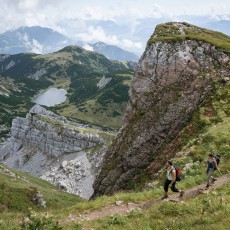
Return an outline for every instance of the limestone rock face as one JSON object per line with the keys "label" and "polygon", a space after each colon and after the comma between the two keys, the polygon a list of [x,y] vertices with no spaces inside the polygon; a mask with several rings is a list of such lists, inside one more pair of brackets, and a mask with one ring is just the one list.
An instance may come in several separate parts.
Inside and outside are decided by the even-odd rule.
{"label": "limestone rock face", "polygon": [[97,87],[100,89],[104,88],[112,79],[113,78],[106,78],[104,75],[97,84]]}
{"label": "limestone rock face", "polygon": [[[59,116],[50,111],[48,111],[39,105],[35,105],[30,111],[25,118],[16,117],[12,122],[11,136],[8,140],[0,145],[0,160],[9,167],[25,171],[37,177],[40,177],[51,182],[67,192],[73,193],[87,199],[92,195],[93,191],[92,185],[99,168],[104,153],[106,149],[104,140],[101,135],[101,131],[96,129],[92,129],[85,126],[68,121],[66,118]],[[96,146],[98,152],[91,153]]]}
{"label": "limestone rock face", "polygon": [[[94,184],[95,191],[94,196],[105,194],[110,194],[122,189],[126,189],[128,183],[139,175],[152,163],[154,166],[152,170],[157,172],[168,159],[174,156],[175,151],[171,145],[179,133],[191,118],[193,114],[213,93],[213,81],[230,75],[229,71],[226,67],[229,62],[229,56],[219,50],[214,46],[205,42],[186,39],[182,41],[168,41],[157,39],[159,40],[148,44],[137,66],[130,88],[130,100],[125,115],[123,125],[112,145],[108,150],[105,156],[102,164],[102,168]],[[173,26],[174,32],[177,27],[177,33],[185,34],[186,29],[184,25],[176,22]],[[155,31],[153,38],[157,36]]]}
{"label": "limestone rock face", "polygon": [[34,79],[37,80],[41,78],[41,77],[47,73],[47,70],[45,69],[40,69],[38,70],[34,73],[29,75],[28,78]]}

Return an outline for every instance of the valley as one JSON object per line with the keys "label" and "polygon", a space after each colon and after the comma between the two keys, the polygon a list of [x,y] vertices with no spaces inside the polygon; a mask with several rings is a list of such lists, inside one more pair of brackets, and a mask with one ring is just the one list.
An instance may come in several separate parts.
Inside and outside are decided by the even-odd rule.
{"label": "valley", "polygon": [[[101,126],[118,129],[121,125],[121,121],[124,110],[128,101],[128,89],[132,77],[133,71],[126,63],[111,61],[102,55],[85,50],[79,47],[71,46],[53,54],[41,55],[29,54],[7,55],[1,55],[0,61],[1,75],[1,98],[0,102],[2,107],[1,114],[1,123],[8,127],[8,132],[13,117],[22,116],[35,104],[31,100],[38,95],[53,87],[60,88],[67,91],[66,101],[49,109],[69,118],[92,123]],[[96,85],[103,79],[109,79],[109,82],[100,87]],[[0,133],[1,137],[5,136],[7,132],[6,128]]]}
{"label": "valley", "polygon": [[[229,223],[230,198],[229,192],[230,142],[229,136],[230,124],[230,36],[182,22],[170,22],[158,25],[148,41],[144,52],[135,68],[127,62],[112,61],[100,54],[85,50],[76,46],[69,46],[55,53],[43,55],[32,54],[0,55],[1,79],[0,95],[1,103],[1,133],[3,141],[0,146],[0,208],[0,229],[30,229],[37,224],[48,229],[186,229],[228,229]],[[184,192],[181,199],[169,192],[169,199],[159,201],[164,191],[163,186],[167,169],[165,164],[169,159],[173,161],[173,165],[179,165],[182,170],[182,180],[176,184]],[[43,107],[30,102],[34,97],[54,87],[66,90],[66,100],[54,106]],[[221,155],[220,167],[221,172],[214,171],[216,182],[205,191],[207,160],[209,152]],[[46,203],[46,208],[34,202],[34,196],[40,191]],[[50,185],[48,181],[57,187]]]}

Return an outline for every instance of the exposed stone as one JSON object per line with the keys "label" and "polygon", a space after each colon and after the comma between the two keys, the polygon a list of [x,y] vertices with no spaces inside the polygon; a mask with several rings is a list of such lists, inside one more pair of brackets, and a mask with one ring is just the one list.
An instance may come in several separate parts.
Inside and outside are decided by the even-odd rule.
{"label": "exposed stone", "polygon": [[[74,123],[69,121],[65,118],[57,115],[52,112],[45,109],[39,105],[35,105],[26,116],[26,118],[17,117],[12,121],[11,136],[8,140],[0,145],[0,160],[9,167],[21,170],[29,173],[34,176],[43,178],[60,187],[65,191],[76,194],[84,198],[89,199],[93,192],[93,183],[95,175],[99,172],[101,159],[106,149],[104,145],[105,142],[100,135],[100,130],[87,128],[81,124]],[[88,156],[88,151],[97,145],[100,150],[91,156]],[[91,132],[86,134],[86,128]],[[85,132],[82,132],[82,127]]]}
{"label": "exposed stone", "polygon": [[15,63],[12,59],[9,64],[6,65],[5,69],[7,70],[14,66],[15,64]]}
{"label": "exposed stone", "polygon": [[120,200],[115,202],[116,206],[121,206],[124,202]]}
{"label": "exposed stone", "polygon": [[[130,98],[124,118],[123,125],[111,147],[107,151],[102,164],[102,168],[94,184],[95,191],[94,196],[105,194],[110,194],[126,188],[129,181],[135,179],[151,164],[152,173],[157,173],[167,160],[173,157],[176,153],[180,144],[177,136],[190,120],[195,111],[197,111],[214,93],[213,81],[220,79],[224,76],[229,76],[229,69],[227,68],[229,61],[229,56],[210,44],[201,41],[189,40],[171,42],[157,41],[148,44],[136,68],[129,92]],[[175,23],[181,34],[186,32],[183,24]],[[152,36],[161,36],[160,32]]]}
{"label": "exposed stone", "polygon": [[43,197],[40,191],[37,191],[34,197],[33,198],[34,205],[35,204],[39,206],[43,206],[42,207],[46,208],[46,202]]}
{"label": "exposed stone", "polygon": [[8,169],[0,165],[0,173],[3,174],[4,174],[11,177],[15,178],[16,177],[15,173],[14,173]]}
{"label": "exposed stone", "polygon": [[37,80],[41,78],[41,77],[47,73],[47,70],[43,68],[36,71],[36,72],[29,75],[28,78],[34,79]]}
{"label": "exposed stone", "polygon": [[61,163],[61,167],[64,168],[65,168],[68,163],[66,162],[68,161],[64,161]]}
{"label": "exposed stone", "polygon": [[106,78],[104,75],[97,84],[97,87],[100,89],[104,88],[111,80],[113,78]]}

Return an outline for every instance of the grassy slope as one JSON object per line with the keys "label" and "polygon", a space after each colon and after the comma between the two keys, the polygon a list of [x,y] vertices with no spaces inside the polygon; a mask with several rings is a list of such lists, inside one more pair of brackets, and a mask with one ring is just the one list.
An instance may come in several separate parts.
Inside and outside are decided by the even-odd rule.
{"label": "grassy slope", "polygon": [[[0,125],[4,125],[10,128],[12,119],[16,117],[17,116],[25,116],[26,112],[33,106],[33,104],[30,100],[30,97],[31,91],[22,84],[18,84],[14,81],[13,80],[0,75],[0,84],[9,92],[8,96],[0,94]],[[8,133],[8,130],[0,132],[0,138],[4,136]]]}
{"label": "grassy slope", "polygon": [[194,40],[206,42],[211,44],[217,47],[221,50],[227,53],[230,53],[230,37],[222,33],[210,30],[197,27],[193,25],[186,23],[182,23],[187,27],[185,30],[185,34],[181,34],[178,28],[179,27],[173,26],[173,22],[168,22],[170,23],[161,24],[157,26],[154,33],[150,38],[148,42],[148,44],[150,44],[158,41],[167,42],[181,42],[185,40]]}
{"label": "grassy slope", "polygon": [[[141,229],[145,230],[156,229],[162,230],[169,229],[175,230],[173,229],[195,229],[210,230],[221,229],[225,230],[229,229],[230,195],[229,191],[230,185],[226,183],[226,185],[208,194],[202,195],[194,199],[179,203],[168,202],[166,201],[152,206],[149,210],[141,211],[132,211],[125,217],[123,217],[116,215],[92,222],[84,225],[89,228],[98,229],[122,229],[126,230]],[[70,228],[74,229],[74,224]]]}
{"label": "grassy slope", "polygon": [[[192,162],[192,166],[188,171],[184,172],[184,178],[182,182],[178,183],[178,186],[183,189],[189,188],[197,184],[205,182],[205,161],[209,152],[214,151],[215,153],[220,152],[222,156],[221,161],[221,169],[223,174],[229,170],[230,164],[230,119],[229,115],[230,107],[230,82],[226,83],[216,82],[217,91],[213,98],[208,102],[198,111],[185,129],[181,132],[181,136],[183,145],[178,151],[175,161],[182,167],[187,163]],[[166,202],[154,205],[151,209],[131,212],[127,217],[116,216],[104,218],[105,219],[90,222],[84,221],[84,227],[96,229],[228,229],[229,223],[230,202],[229,183],[213,192],[202,195],[194,199],[175,205],[174,203]],[[81,213],[85,210],[99,209],[107,204],[113,203],[117,200],[122,200],[126,202],[137,202],[159,197],[163,190],[162,186],[164,171],[163,169],[157,181],[158,183],[154,189],[145,189],[142,191],[134,191],[140,189],[140,185],[135,187],[132,193],[120,193],[110,197],[103,196],[89,202],[78,202],[77,204],[67,208],[61,212],[50,210],[56,220],[62,220],[71,213]],[[81,224],[71,223],[66,224],[62,223],[63,229],[81,229]],[[2,221],[6,225],[10,226],[6,219]]]}
{"label": "grassy slope", "polygon": [[[94,210],[99,209],[108,204],[112,204],[117,200],[122,200],[127,203],[144,201],[160,197],[163,190],[162,185],[165,172],[164,168],[155,182],[154,188],[145,188],[143,183],[140,191],[140,185],[136,186],[133,191],[126,193],[119,193],[111,197],[103,196],[89,202],[75,201],[75,204],[68,196],[64,199],[62,204],[59,204],[59,196],[53,197],[57,193],[43,188],[39,188],[47,201],[50,199],[48,213],[53,215],[55,220],[59,220],[64,229],[81,229],[81,226],[96,229],[163,229],[167,228],[176,229],[192,229],[193,225],[197,229],[228,229],[229,223],[228,215],[230,210],[230,192],[229,194],[230,185],[228,184],[210,193],[205,194],[185,202],[177,204],[166,202],[154,205],[151,209],[131,212],[127,217],[116,216],[108,217],[98,220],[77,224],[73,222],[63,224],[64,219],[72,213],[81,213],[87,210]],[[192,163],[192,167],[184,173],[184,180],[178,183],[179,188],[185,189],[205,182],[205,171],[206,165],[205,161],[209,152],[212,151],[221,153],[221,170],[223,175],[228,172],[230,165],[230,119],[229,114],[230,108],[230,83],[225,83],[217,82],[217,91],[212,100],[208,102],[194,115],[192,120],[188,125],[181,133],[183,145],[178,151],[175,161],[182,167],[187,163]],[[25,209],[21,212],[13,208],[9,213],[4,214],[5,219],[2,223],[2,226],[8,226],[14,215],[18,218],[26,214]],[[63,205],[63,209],[54,211],[54,207],[59,207]],[[41,209],[34,209],[39,217]]]}
{"label": "grassy slope", "polygon": [[0,229],[13,229],[27,213],[29,208],[39,213],[44,212],[44,208],[35,206],[31,200],[36,190],[39,190],[43,196],[47,204],[47,211],[54,210],[58,210],[60,211],[67,207],[80,202],[85,202],[78,197],[74,195],[68,194],[61,191],[56,187],[45,181],[33,177],[28,174],[13,170],[10,170],[17,175],[14,177],[6,175],[1,172],[4,168],[8,168],[0,164],[0,222]]}
{"label": "grassy slope", "polygon": [[[1,116],[0,124],[6,123],[9,127],[13,117],[19,116],[23,116],[33,105],[31,98],[40,93],[45,91],[49,87],[65,88],[68,92],[66,102],[51,108],[54,111],[62,115],[103,126],[114,128],[120,128],[122,116],[128,100],[128,90],[131,78],[133,73],[129,69],[125,63],[111,61],[102,55],[92,52],[87,51],[81,48],[72,46],[74,47],[68,47],[55,53],[45,55],[23,54],[13,55],[0,64],[5,67],[11,60],[17,64],[9,69],[5,70],[4,75],[8,78],[14,79],[14,83],[21,91],[12,90],[9,97],[0,94]],[[108,85],[102,89],[98,90],[97,84],[103,76],[112,79]],[[39,80],[29,79],[27,77],[32,74],[36,73],[40,69],[46,69],[46,73]],[[4,131],[0,137],[5,135]],[[1,93],[4,88],[0,88]]]}
{"label": "grassy slope", "polygon": [[[53,109],[62,115],[67,117],[74,118],[92,123],[98,125],[103,126],[107,126],[113,128],[119,128],[121,125],[122,118],[129,98],[128,94],[128,90],[132,76],[132,72],[118,73],[104,75],[108,78],[113,78],[104,88],[100,89],[96,88],[96,83],[99,82],[100,78],[97,79],[94,85],[88,87],[93,87],[90,93],[81,88],[82,88],[81,84],[76,84],[79,85],[79,89],[77,88],[74,90],[78,91],[78,97],[69,104],[69,100]],[[92,83],[89,79],[89,83],[92,84]],[[81,93],[81,90],[85,91]]]}
{"label": "grassy slope", "polygon": [[[183,146],[178,152],[174,160],[182,167],[187,163],[192,163],[191,169],[183,172],[185,178],[177,184],[182,190],[205,182],[206,161],[208,153],[212,151],[221,153],[221,162],[220,166],[223,175],[228,172],[230,165],[230,119],[229,115],[230,107],[230,83],[223,84],[217,82],[217,92],[213,99],[197,112],[188,126],[183,130],[181,134],[183,141]],[[228,215],[230,210],[230,195],[229,191],[230,185],[227,184],[213,192],[202,195],[194,199],[175,205],[175,203],[165,202],[155,205],[149,210],[136,211],[132,212],[127,216],[123,217],[117,215],[98,220],[85,223],[82,226],[95,229],[228,229],[229,223],[229,219]],[[101,207],[106,204],[113,203],[117,200],[122,200],[126,202],[137,202],[157,198],[161,195],[163,191],[162,185],[165,172],[163,169],[156,182],[159,182],[154,189],[145,189],[139,192],[124,193],[120,193],[110,197],[103,196],[94,201],[90,201],[84,209],[93,209]],[[70,212],[83,212],[79,206],[74,206]],[[68,228],[73,229],[77,224],[70,223]],[[220,176],[216,172],[216,177]],[[141,188],[138,185],[136,189]]]}

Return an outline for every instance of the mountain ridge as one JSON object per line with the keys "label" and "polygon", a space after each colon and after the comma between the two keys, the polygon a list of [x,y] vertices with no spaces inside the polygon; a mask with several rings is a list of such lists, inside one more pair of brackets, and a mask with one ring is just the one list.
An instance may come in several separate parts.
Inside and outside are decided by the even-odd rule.
{"label": "mountain ridge", "polygon": [[[206,30],[188,24],[174,22],[176,23],[168,23],[157,26],[147,45],[146,49],[141,58],[136,68],[129,92],[130,98],[124,117],[123,125],[113,143],[105,154],[102,165],[102,169],[96,179],[94,186],[95,191],[94,196],[98,196],[104,194],[111,194],[123,189],[127,189],[129,183],[143,174],[147,174],[147,168],[150,167],[153,174],[157,172],[165,163],[167,159],[174,157],[181,145],[181,138],[179,134],[188,125],[192,117],[199,108],[214,95],[216,89],[214,82],[229,80],[229,52],[228,42],[230,38],[221,34],[221,39],[217,40],[219,33],[213,31],[214,37],[214,43],[220,42],[220,49],[211,44],[206,42],[206,38],[201,37],[200,33],[206,33]],[[190,36],[186,37],[186,28],[193,28],[194,32],[189,30]],[[222,43],[222,35],[226,40]]]}
{"label": "mountain ridge", "polygon": [[93,192],[92,185],[94,178],[100,165],[101,160],[112,133],[106,133],[101,130],[77,123],[71,122],[64,117],[59,116],[49,111],[38,105],[34,105],[27,114],[25,118],[17,117],[12,121],[11,134],[10,138],[0,145],[0,160],[9,167],[29,173],[34,176],[39,177],[48,181],[65,191],[71,193],[76,194],[88,200]]}
{"label": "mountain ridge", "polygon": [[116,46],[112,45],[108,45],[103,42],[97,42],[89,45],[92,46],[94,51],[100,53],[104,55],[110,59],[112,60],[125,61],[130,61],[137,62],[139,58],[137,55],[132,53],[128,51],[126,51]]}
{"label": "mountain ridge", "polygon": [[[78,41],[71,39],[60,33],[50,28],[38,26],[34,26],[28,27],[29,26],[24,26],[14,30],[6,31],[0,35],[0,53],[5,54],[12,54],[10,55],[21,53],[30,52],[40,54],[45,54],[55,52],[57,52],[67,46],[74,45],[78,45],[82,47],[82,48],[86,47],[85,42],[83,41]],[[103,47],[99,49],[97,46],[97,42],[93,44],[87,45],[95,48],[97,52],[102,54],[106,56],[112,60],[125,61],[137,61],[139,57],[135,54],[115,46],[110,45],[103,43]]]}
{"label": "mountain ridge", "polygon": [[42,55],[29,53],[12,55],[0,55],[0,81],[1,85],[0,92],[0,138],[6,137],[10,129],[12,119],[18,116],[25,116],[26,114],[34,104],[32,101],[37,96],[51,88],[65,89],[67,92],[66,101],[58,105],[49,108],[54,112],[72,119],[76,119],[80,121],[103,126],[108,125],[104,128],[116,128],[120,127],[121,119],[128,100],[128,90],[133,71],[129,64],[107,59],[104,55],[89,51],[77,46],[70,46],[59,52]]}

